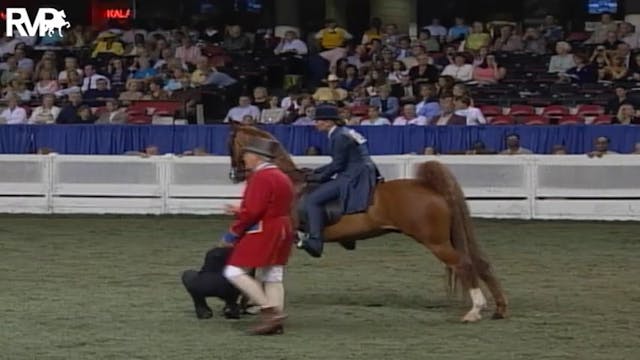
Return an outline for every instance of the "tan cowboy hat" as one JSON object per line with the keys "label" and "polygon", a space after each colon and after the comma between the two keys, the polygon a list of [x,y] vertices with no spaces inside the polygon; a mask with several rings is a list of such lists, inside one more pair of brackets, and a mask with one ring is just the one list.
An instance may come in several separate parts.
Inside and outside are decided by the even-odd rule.
{"label": "tan cowboy hat", "polygon": [[243,147],[243,152],[249,152],[272,159],[275,157],[275,152],[279,143],[268,139],[256,137],[254,137]]}
{"label": "tan cowboy hat", "polygon": [[340,80],[340,79],[337,75],[333,74],[331,74],[327,77],[326,82],[339,82]]}
{"label": "tan cowboy hat", "polygon": [[110,31],[106,31],[102,32],[98,35],[97,40],[103,40],[111,38],[115,38],[119,36],[118,35]]}

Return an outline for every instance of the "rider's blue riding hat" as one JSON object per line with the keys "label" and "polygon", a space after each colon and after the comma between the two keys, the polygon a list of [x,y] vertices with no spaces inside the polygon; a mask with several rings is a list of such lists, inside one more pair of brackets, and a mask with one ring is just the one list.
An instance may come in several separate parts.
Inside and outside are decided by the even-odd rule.
{"label": "rider's blue riding hat", "polygon": [[337,107],[329,105],[321,105],[316,108],[315,119],[316,120],[340,121],[344,120],[340,115]]}

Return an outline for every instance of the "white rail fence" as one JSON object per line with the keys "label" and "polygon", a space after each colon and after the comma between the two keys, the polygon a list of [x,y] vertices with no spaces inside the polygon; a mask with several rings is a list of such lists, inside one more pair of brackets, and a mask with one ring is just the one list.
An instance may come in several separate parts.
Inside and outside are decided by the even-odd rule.
{"label": "white rail fence", "polygon": [[[228,157],[183,157],[167,156],[144,158],[128,156],[0,155],[0,212],[8,213],[179,214],[220,214],[224,204],[238,201],[242,191],[242,185],[234,185],[228,180],[229,162]],[[585,156],[447,156],[433,157],[404,155],[373,157],[388,180],[413,176],[416,164],[434,158],[448,165],[461,183],[468,199],[474,216],[489,218],[605,220],[640,220],[640,157],[618,156],[590,159]],[[315,167],[330,161],[325,157],[296,157],[295,162],[302,167]]]}

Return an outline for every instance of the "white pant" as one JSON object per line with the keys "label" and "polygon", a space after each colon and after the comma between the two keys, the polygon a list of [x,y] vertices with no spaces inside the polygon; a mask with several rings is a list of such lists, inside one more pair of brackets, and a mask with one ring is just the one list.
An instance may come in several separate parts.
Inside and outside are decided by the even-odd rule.
{"label": "white pant", "polygon": [[[268,283],[283,282],[284,272],[284,266],[280,265],[272,266],[258,268],[256,270],[256,278],[258,281]],[[237,267],[232,265],[227,265],[224,270],[224,276],[228,279],[241,275],[247,274],[250,269],[248,268]]]}

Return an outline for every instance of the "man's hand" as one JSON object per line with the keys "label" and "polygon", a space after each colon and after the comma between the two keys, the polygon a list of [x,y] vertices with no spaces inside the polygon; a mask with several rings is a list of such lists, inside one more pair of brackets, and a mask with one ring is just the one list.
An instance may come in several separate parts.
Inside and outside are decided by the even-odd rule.
{"label": "man's hand", "polygon": [[220,247],[233,247],[238,238],[238,236],[232,232],[228,231],[222,237],[220,241]]}
{"label": "man's hand", "polygon": [[227,204],[224,206],[225,214],[230,215],[235,215],[239,213],[240,211],[240,207],[239,205]]}

